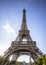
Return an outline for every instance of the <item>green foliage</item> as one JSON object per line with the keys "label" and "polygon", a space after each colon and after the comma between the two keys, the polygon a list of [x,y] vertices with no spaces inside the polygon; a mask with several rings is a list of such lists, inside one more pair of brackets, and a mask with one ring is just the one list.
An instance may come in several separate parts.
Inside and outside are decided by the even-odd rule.
{"label": "green foliage", "polygon": [[42,59],[43,58],[39,58],[38,61],[38,65],[42,65],[43,64]]}
{"label": "green foliage", "polygon": [[19,64],[21,63],[16,61],[16,65],[21,65]]}
{"label": "green foliage", "polygon": [[43,64],[46,65],[46,55],[43,55],[42,60],[43,60]]}
{"label": "green foliage", "polygon": [[42,55],[44,56],[42,58],[38,58],[37,65],[46,65],[46,55]]}

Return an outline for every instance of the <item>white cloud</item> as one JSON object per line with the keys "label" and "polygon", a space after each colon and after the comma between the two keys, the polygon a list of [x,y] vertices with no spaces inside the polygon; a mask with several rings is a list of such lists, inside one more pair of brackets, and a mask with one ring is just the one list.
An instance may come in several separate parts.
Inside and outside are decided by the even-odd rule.
{"label": "white cloud", "polygon": [[6,32],[11,34],[11,32],[14,36],[15,38],[15,31],[12,26],[8,23],[6,23],[3,27],[3,28]]}
{"label": "white cloud", "polygon": [[26,61],[24,62],[28,63],[31,61],[29,59],[31,58],[27,55],[23,55],[21,56],[16,60],[20,62]]}
{"label": "white cloud", "polygon": [[9,43],[5,44],[7,43],[3,41],[2,43],[0,40],[0,56],[4,55],[4,53],[10,46],[10,44]]}

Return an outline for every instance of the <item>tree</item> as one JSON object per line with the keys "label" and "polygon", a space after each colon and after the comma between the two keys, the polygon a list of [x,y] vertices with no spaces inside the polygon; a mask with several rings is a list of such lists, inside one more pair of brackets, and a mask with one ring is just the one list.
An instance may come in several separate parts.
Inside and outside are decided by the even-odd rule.
{"label": "tree", "polygon": [[42,59],[43,58],[38,58],[38,62],[37,65],[42,65],[43,64]]}
{"label": "tree", "polygon": [[46,55],[43,55],[42,60],[44,65],[46,65]]}
{"label": "tree", "polygon": [[46,55],[43,55],[42,58],[38,58],[37,65],[46,65]]}

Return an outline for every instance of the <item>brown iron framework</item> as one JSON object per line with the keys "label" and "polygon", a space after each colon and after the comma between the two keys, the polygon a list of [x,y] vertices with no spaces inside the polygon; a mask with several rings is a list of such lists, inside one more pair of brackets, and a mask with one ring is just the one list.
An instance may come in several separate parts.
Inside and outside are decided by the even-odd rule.
{"label": "brown iron framework", "polygon": [[[16,61],[19,56],[23,54],[26,54],[33,58],[34,61],[36,62],[39,56],[41,57],[43,54],[40,50],[36,45],[36,41],[33,41],[30,35],[30,31],[28,29],[26,21],[26,11],[27,10],[23,9],[23,15],[21,29],[20,28],[19,33],[15,41],[12,41],[11,45],[5,52],[3,60],[4,60],[3,64],[1,65],[5,65],[6,61],[7,58],[8,60],[9,56],[13,55],[13,61]],[[23,41],[23,39],[26,39],[26,41]],[[31,65],[31,59],[30,61],[30,65]]]}

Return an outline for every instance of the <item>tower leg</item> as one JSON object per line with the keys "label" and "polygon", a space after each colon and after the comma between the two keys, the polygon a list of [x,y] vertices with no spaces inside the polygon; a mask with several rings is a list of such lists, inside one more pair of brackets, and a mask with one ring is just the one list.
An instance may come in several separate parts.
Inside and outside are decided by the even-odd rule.
{"label": "tower leg", "polygon": [[13,53],[12,61],[15,61],[16,62],[18,56],[16,52],[14,55]]}
{"label": "tower leg", "polygon": [[30,65],[32,65],[31,58],[31,54],[30,57]]}

